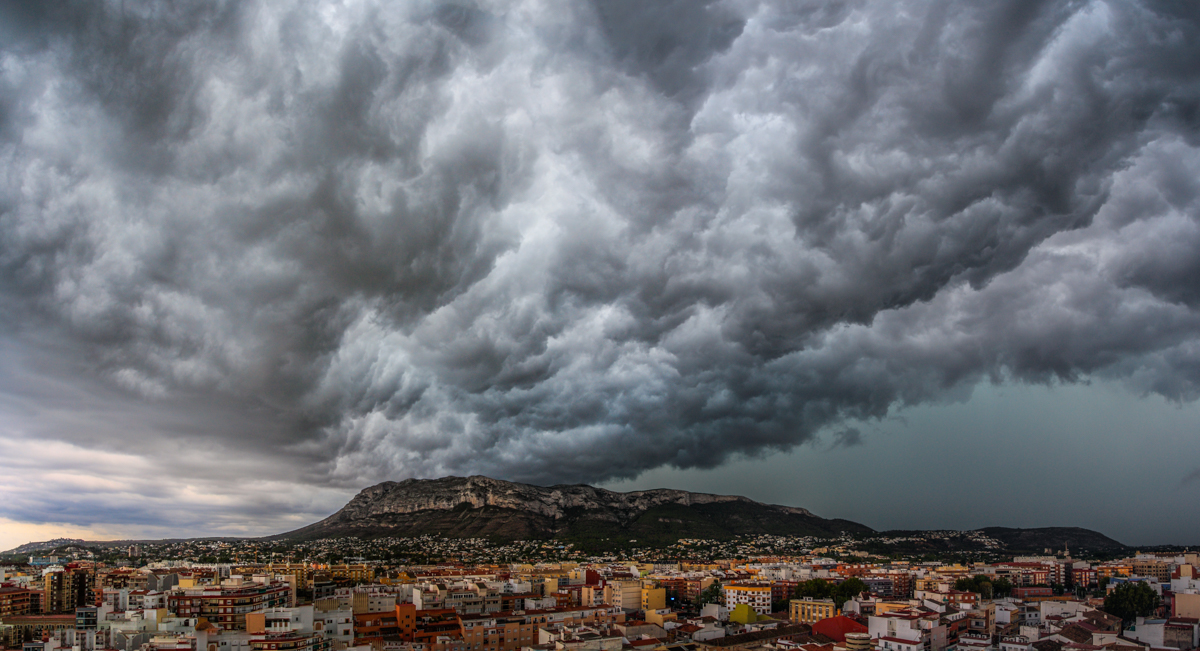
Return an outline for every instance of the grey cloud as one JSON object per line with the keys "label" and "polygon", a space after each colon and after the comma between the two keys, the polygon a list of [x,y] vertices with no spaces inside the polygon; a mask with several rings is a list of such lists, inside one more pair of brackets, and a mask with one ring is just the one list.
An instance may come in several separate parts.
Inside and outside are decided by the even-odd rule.
{"label": "grey cloud", "polygon": [[592,3],[601,29],[616,62],[630,75],[647,77],[661,93],[668,97],[683,101],[692,101],[703,93],[702,65],[712,57],[725,51],[742,32],[746,21],[733,8],[719,2],[698,2],[676,1],[647,4],[629,0],[597,0]]}
{"label": "grey cloud", "polygon": [[861,432],[858,428],[849,427],[840,430],[834,434],[833,447],[854,447],[863,445],[864,443]]}
{"label": "grey cloud", "polygon": [[655,466],[713,467],[736,455],[789,449],[832,427],[835,446],[863,444],[842,420],[881,418],[896,406],[956,399],[980,381],[1074,382],[1095,374],[1126,379],[1133,390],[1193,401],[1200,378],[1195,280],[1200,69],[1200,20],[1179,4],[1086,2],[910,3],[608,2],[541,6],[510,2],[319,5],[311,3],[86,3],[3,14],[5,32],[27,34],[6,47],[0,81],[4,168],[0,192],[0,324],[35,358],[70,360],[60,371],[13,363],[11,377],[53,376],[111,404],[103,437],[68,426],[48,435],[83,445],[139,441],[151,458],[169,458],[167,441],[235,450],[312,485],[350,487],[385,478],[479,472],[524,481],[594,481],[632,476]]}

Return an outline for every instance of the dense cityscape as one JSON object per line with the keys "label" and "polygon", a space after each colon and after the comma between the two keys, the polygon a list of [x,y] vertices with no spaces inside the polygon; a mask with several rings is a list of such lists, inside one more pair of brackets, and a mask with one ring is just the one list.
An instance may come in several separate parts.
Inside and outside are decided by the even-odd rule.
{"label": "dense cityscape", "polygon": [[[1150,651],[1200,646],[1200,555],[1181,550],[1099,555],[1047,549],[1038,555],[1005,556],[1000,543],[979,532],[915,532],[909,535],[831,538],[746,535],[734,540],[680,539],[670,545],[589,554],[557,540],[498,542],[438,537],[336,538],[309,541],[209,539],[108,543],[62,540],[24,546],[0,557],[0,646],[28,651],[608,651]],[[862,549],[949,538],[971,539],[977,551],[941,555],[875,554]]]}

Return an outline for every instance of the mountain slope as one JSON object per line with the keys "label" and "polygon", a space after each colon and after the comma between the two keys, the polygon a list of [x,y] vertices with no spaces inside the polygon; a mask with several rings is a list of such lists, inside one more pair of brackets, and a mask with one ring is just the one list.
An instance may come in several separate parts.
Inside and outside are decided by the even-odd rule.
{"label": "mountain slope", "polygon": [[496,540],[539,539],[671,542],[679,538],[727,539],[739,535],[765,534],[831,536],[843,533],[870,533],[872,529],[852,521],[823,519],[802,508],[757,503],[745,497],[714,495],[667,489],[621,493],[584,485],[540,487],[475,476],[382,483],[363,490],[337,513],[313,525],[275,537],[285,539],[309,539],[348,536],[366,537],[436,535],[460,538],[478,537]]}
{"label": "mountain slope", "polygon": [[1057,551],[1069,546],[1071,551],[1114,551],[1124,549],[1125,545],[1096,531],[1077,527],[1052,527],[1025,529],[998,527],[987,527],[980,531],[1004,544],[1008,550],[1041,552],[1045,549]]}
{"label": "mountain slope", "polygon": [[19,546],[13,549],[0,553],[7,554],[34,554],[51,550],[59,547],[71,545],[80,546],[84,546],[88,543],[81,539],[60,538],[42,542],[30,542]]}

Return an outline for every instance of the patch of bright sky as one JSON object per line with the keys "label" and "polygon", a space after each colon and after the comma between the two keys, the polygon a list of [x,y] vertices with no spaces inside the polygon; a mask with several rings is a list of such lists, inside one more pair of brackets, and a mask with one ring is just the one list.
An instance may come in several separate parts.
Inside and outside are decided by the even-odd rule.
{"label": "patch of bright sky", "polygon": [[157,539],[172,537],[187,537],[190,532],[172,531],[162,528],[155,528],[124,526],[81,526],[64,523],[36,523],[22,522],[0,517],[0,551],[7,551],[29,542],[37,542],[63,538],[88,540]]}

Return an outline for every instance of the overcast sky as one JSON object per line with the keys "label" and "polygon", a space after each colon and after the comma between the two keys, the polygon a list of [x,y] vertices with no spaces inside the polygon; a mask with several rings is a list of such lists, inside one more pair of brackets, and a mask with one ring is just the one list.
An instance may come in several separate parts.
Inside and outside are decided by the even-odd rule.
{"label": "overcast sky", "polygon": [[97,537],[275,533],[327,516],[361,488],[388,479],[476,474],[543,484],[589,482],[625,489],[663,486],[744,494],[882,528],[1072,525],[1094,527],[1127,543],[1199,543],[1200,398],[1200,6],[1192,2],[547,1],[83,1],[0,5],[0,549],[55,533]]}

